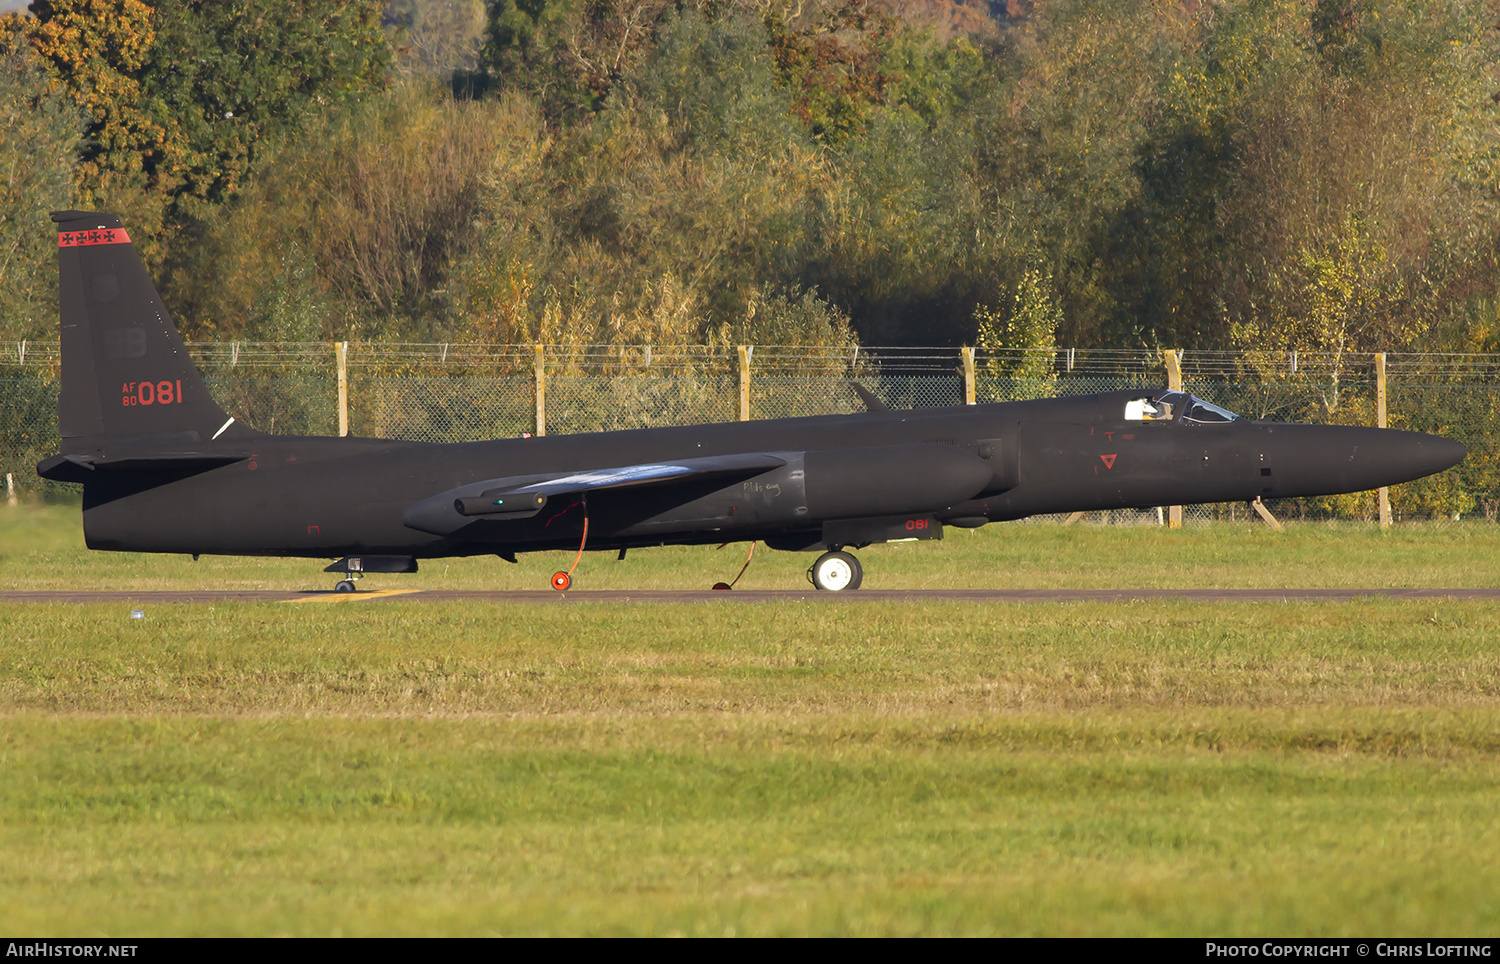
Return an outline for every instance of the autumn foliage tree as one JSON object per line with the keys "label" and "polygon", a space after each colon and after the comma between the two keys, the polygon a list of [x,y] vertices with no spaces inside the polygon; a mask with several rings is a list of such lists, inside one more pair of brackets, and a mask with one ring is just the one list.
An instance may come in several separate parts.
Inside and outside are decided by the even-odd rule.
{"label": "autumn foliage tree", "polygon": [[166,221],[178,221],[237,194],[260,157],[310,112],[324,111],[345,97],[380,89],[390,54],[380,27],[381,3],[332,0],[249,0],[233,4],[194,0],[35,0],[21,28],[88,121],[77,170],[79,203],[113,208],[132,218],[155,261],[165,255],[156,245]]}
{"label": "autumn foliage tree", "polygon": [[[977,336],[1036,345],[1385,351],[1500,346],[1500,33],[1500,0],[1456,4],[1379,0],[1141,3],[1137,0],[1048,0],[1044,3],[848,0],[486,0],[402,0],[382,34],[380,4],[306,0],[39,0],[19,29],[44,71],[18,102],[70,106],[88,135],[70,160],[76,203],[115,208],[137,229],[185,322],[237,337],[553,338],[632,344],[734,337],[909,344],[973,344]],[[961,30],[987,9],[983,30]]]}
{"label": "autumn foliage tree", "polygon": [[769,45],[781,83],[791,92],[794,114],[807,125],[815,138],[837,147],[864,128],[871,111],[885,102],[889,77],[883,72],[885,52],[899,23],[890,12],[865,0],[843,0],[835,6],[798,18],[790,17],[786,3],[772,3],[764,16]]}
{"label": "autumn foliage tree", "polygon": [[57,272],[54,241],[45,227],[49,211],[71,206],[76,152],[83,122],[60,87],[49,78],[43,64],[27,42],[13,30],[0,30],[0,337],[17,340],[50,337],[55,330],[57,306]]}
{"label": "autumn foliage tree", "polygon": [[654,48],[658,29],[678,12],[680,4],[672,0],[491,0],[482,54],[499,91],[531,93],[553,121],[575,121],[599,111],[620,80],[633,74]]}

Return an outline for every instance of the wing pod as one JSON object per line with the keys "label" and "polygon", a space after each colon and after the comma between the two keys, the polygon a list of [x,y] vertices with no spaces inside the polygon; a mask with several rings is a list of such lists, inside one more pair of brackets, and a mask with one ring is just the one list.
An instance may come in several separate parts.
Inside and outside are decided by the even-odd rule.
{"label": "wing pod", "polygon": [[478,520],[505,521],[529,518],[540,512],[550,498],[556,495],[677,483],[719,477],[747,477],[787,465],[786,459],[767,453],[747,453],[596,469],[491,479],[464,485],[438,494],[411,505],[403,513],[403,523],[412,529],[446,536]]}
{"label": "wing pod", "polygon": [[492,518],[528,518],[540,511],[547,504],[547,496],[539,492],[523,493],[495,490],[490,490],[476,497],[454,499],[454,510],[461,515],[471,517],[482,516]]}

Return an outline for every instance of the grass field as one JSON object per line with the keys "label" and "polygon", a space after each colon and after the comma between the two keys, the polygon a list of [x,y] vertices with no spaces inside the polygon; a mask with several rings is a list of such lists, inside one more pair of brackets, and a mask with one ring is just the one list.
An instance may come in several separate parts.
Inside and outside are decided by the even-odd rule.
{"label": "grass field", "polygon": [[[122,605],[0,605],[0,919],[10,933],[72,935],[898,934],[1494,936],[1500,920],[1500,607],[1481,603],[1364,600],[1345,603],[1205,604],[1165,601],[1110,604],[796,603],[557,607],[457,604],[151,606],[139,621]],[[999,526],[929,545],[873,547],[862,554],[869,586],[1491,586],[1500,536],[1486,526],[1396,530],[1303,526],[1282,535],[1236,526],[1187,529]],[[0,588],[327,587],[316,563],[91,556],[81,549],[74,512],[0,509]],[[735,547],[587,558],[580,586],[696,588],[740,568]],[[461,585],[537,588],[555,560],[470,560],[380,579],[381,587]],[[806,557],[759,552],[746,581],[766,588],[798,586]]]}
{"label": "grass field", "polygon": [[[1384,532],[1365,523],[1306,523],[1279,534],[1258,522],[1207,524],[1171,531],[1152,525],[1108,526],[1004,523],[975,530],[948,529],[944,541],[877,545],[858,551],[865,570],[864,587],[877,589],[960,588],[1288,588],[1484,587],[1500,584],[1500,526],[1482,523],[1398,527]],[[0,587],[8,589],[331,589],[338,576],[321,572],[328,561],[202,557],[89,552],[83,545],[76,506],[27,507],[8,512],[0,505]],[[666,547],[632,551],[620,562],[613,552],[587,553],[574,579],[576,589],[705,589],[734,577],[746,559],[744,544],[723,547]],[[371,576],[360,582],[363,589],[546,589],[552,572],[570,567],[575,552],[524,554],[517,565],[493,557],[424,561],[418,574]],[[808,589],[805,573],[816,554],[773,552],[760,545],[738,589]]]}

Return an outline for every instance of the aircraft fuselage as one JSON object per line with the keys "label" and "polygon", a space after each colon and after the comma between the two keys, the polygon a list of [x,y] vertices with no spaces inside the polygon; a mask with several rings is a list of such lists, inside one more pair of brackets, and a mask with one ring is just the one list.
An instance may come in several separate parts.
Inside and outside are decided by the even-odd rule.
{"label": "aircraft fuselage", "polygon": [[[1126,420],[1125,405],[1149,392],[1123,392],[1023,402],[445,444],[350,438],[261,436],[248,443],[201,443],[202,452],[241,458],[205,471],[91,472],[84,489],[84,533],[92,548],[136,551],[325,557],[363,553],[426,557],[578,547],[586,509],[591,549],[762,540],[790,549],[881,541],[877,529],[859,529],[856,520],[879,520],[878,525],[975,525],[1047,513],[1288,497],[1363,490],[1429,474],[1460,459],[1463,447],[1438,437],[1387,430],[1238,420],[1204,425],[1184,420]],[[453,517],[444,533],[411,526],[412,505],[484,480],[727,455],[743,452],[773,452],[787,464],[743,477],[700,479],[646,489],[609,490],[553,499],[541,511],[525,518]],[[918,529],[910,537],[935,537]]]}
{"label": "aircraft fuselage", "polygon": [[[858,589],[863,568],[844,548],[900,539],[940,539],[945,525],[969,527],[1036,514],[1352,492],[1405,481],[1442,470],[1464,458],[1464,446],[1438,437],[1378,429],[1252,422],[1178,391],[1132,391],[1001,404],[891,411],[861,389],[868,411],[857,414],[446,444],[356,438],[276,437],[242,424],[215,401],[118,216],[101,212],[61,211],[51,215],[58,228],[61,385],[58,402],[59,452],[37,466],[45,479],[81,483],[87,545],[106,550],[341,558],[325,572],[412,572],[419,558],[546,550],[757,541],[782,550],[824,549],[808,572],[819,590]],[[571,569],[553,574],[554,589],[571,587]]]}

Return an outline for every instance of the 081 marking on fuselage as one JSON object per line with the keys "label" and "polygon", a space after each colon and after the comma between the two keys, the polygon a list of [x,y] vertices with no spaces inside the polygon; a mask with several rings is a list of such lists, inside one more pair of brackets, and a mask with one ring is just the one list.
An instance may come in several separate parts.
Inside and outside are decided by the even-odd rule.
{"label": "081 marking on fuselage", "polygon": [[[848,549],[895,539],[938,539],[946,525],[966,527],[1048,513],[1358,492],[1418,478],[1453,466],[1465,456],[1463,445],[1437,436],[1394,430],[1250,421],[1175,390],[1129,391],[1008,403],[891,411],[862,391],[868,410],[854,414],[445,444],[352,437],[290,437],[261,433],[233,419],[211,396],[119,219],[107,213],[55,212],[59,241],[62,368],[59,414],[60,452],[37,466],[43,478],[82,483],[84,536],[94,550],[335,558],[327,572],[414,572],[419,559],[569,549],[618,550],[656,545],[756,542],[781,550],[822,550],[809,575],[820,590],[858,589],[863,570]],[[571,570],[553,577],[557,589],[571,586]]]}

